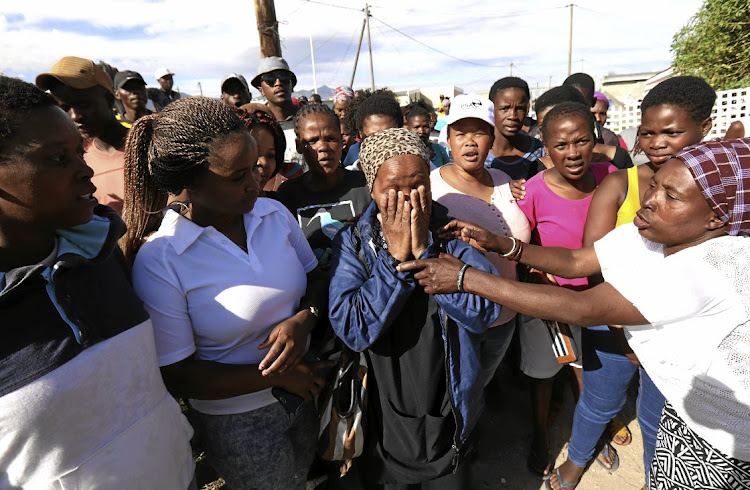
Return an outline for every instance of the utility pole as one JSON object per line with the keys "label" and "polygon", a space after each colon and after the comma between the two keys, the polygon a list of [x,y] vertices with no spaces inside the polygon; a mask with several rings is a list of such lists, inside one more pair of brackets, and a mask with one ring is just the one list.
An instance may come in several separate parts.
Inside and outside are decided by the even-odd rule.
{"label": "utility pole", "polygon": [[314,50],[313,45],[312,36],[311,34],[309,35],[310,47],[312,67],[312,71],[314,88],[313,90],[316,95],[318,93],[318,89],[316,77],[315,63],[314,54]]}
{"label": "utility pole", "polygon": [[199,89],[200,95],[203,96],[202,86],[200,80],[199,82],[198,80],[197,85]]}
{"label": "utility pole", "polygon": [[581,63],[581,72],[584,72],[584,63],[585,59],[581,59],[579,60]]}
{"label": "utility pole", "polygon": [[279,33],[278,32],[278,24],[275,11],[274,0],[254,0],[257,26],[260,42],[261,58],[273,56],[282,56]]}
{"label": "utility pole", "polygon": [[509,66],[510,68],[510,76],[513,76],[513,70],[514,64],[512,61]]}
{"label": "utility pole", "polygon": [[372,48],[370,32],[370,20],[369,5],[365,3],[365,14],[367,29],[367,37],[369,54],[370,70],[371,88],[374,92],[375,89],[373,65]]}
{"label": "utility pole", "polygon": [[570,76],[571,74],[572,52],[572,47],[573,25],[573,12],[574,4],[570,3],[568,6],[570,10],[569,38],[568,58],[567,75]]}
{"label": "utility pole", "polygon": [[355,55],[354,65],[352,74],[349,86],[353,88],[354,84],[354,81],[357,69],[359,54],[361,50],[362,43],[366,25],[367,23],[367,17],[363,21],[361,30],[357,49]]}
{"label": "utility pole", "polygon": [[552,75],[549,75],[548,83],[548,87],[547,90],[550,90],[551,88]]}

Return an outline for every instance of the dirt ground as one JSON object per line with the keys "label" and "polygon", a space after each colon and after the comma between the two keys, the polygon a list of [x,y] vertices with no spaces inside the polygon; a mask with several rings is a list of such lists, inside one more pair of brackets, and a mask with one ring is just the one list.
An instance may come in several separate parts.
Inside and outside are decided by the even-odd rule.
{"label": "dirt ground", "polygon": [[[531,406],[529,392],[523,379],[510,375],[502,365],[494,381],[498,383],[500,390],[481,418],[478,429],[481,435],[478,455],[472,473],[472,490],[536,490],[545,488],[543,480],[529,472],[526,467],[526,460],[529,450],[532,433],[531,422]],[[610,474],[594,463],[585,471],[577,490],[604,490],[641,489],[644,484],[641,434],[635,414],[635,402],[637,394],[637,383],[632,383],[630,388],[626,405],[621,414],[621,418],[629,427],[633,435],[631,444],[624,447],[616,445],[620,460],[619,468]],[[566,389],[564,406],[551,427],[551,454],[556,466],[563,463],[567,455],[567,443],[570,435],[574,405],[571,394]]]}

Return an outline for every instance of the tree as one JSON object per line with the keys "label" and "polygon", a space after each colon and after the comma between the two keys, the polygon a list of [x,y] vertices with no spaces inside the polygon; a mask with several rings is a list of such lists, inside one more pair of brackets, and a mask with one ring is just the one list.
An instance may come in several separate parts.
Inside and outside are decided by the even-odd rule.
{"label": "tree", "polygon": [[702,76],[716,91],[750,86],[750,2],[746,0],[706,0],[694,17],[674,36],[671,48],[674,56],[673,64],[676,72],[686,75]]}

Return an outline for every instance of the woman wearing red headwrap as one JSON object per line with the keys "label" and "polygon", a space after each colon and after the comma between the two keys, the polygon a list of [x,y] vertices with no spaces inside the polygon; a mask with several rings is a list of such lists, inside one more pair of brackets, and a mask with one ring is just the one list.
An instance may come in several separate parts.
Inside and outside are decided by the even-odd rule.
{"label": "woman wearing red headwrap", "polygon": [[479,295],[529,315],[587,326],[603,324],[624,325],[629,343],[667,401],[663,411],[649,481],[649,489],[698,488],[750,488],[750,266],[750,139],[710,142],[686,148],[667,163],[654,176],[633,224],[618,227],[592,246],[577,250],[535,247],[492,234],[470,223],[453,221],[444,228],[446,236],[459,237],[480,249],[493,251],[558,276],[573,277],[602,273],[605,282],[582,293],[543,285],[517,283],[469,268],[450,256],[400,264],[400,271],[423,269],[415,275],[428,294],[448,293],[460,290]]}

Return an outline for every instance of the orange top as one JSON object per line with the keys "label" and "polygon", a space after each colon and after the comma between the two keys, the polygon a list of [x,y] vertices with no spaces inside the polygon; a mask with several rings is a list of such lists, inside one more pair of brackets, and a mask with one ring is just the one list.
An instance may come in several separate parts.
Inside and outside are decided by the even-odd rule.
{"label": "orange top", "polygon": [[124,152],[119,150],[110,153],[99,150],[92,141],[85,150],[84,159],[88,166],[92,168],[94,172],[92,179],[93,184],[98,188],[94,195],[100,204],[106,205],[115,210],[118,214],[122,214],[124,198]]}

